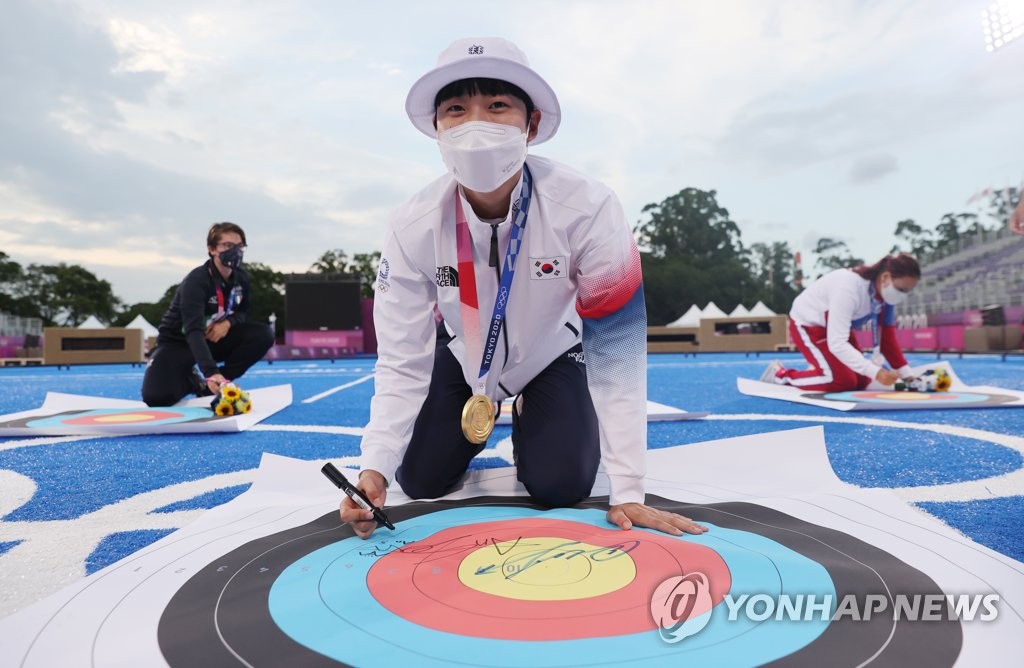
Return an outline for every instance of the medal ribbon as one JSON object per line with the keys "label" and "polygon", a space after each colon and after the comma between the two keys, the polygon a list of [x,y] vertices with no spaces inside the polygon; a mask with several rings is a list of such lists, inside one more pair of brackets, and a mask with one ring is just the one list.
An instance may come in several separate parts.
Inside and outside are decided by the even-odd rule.
{"label": "medal ribbon", "polygon": [[208,319],[208,324],[222,320],[227,316],[232,314],[241,301],[241,285],[236,285],[231,288],[229,295],[225,298],[223,287],[221,282],[214,277],[212,268],[207,270],[214,281],[218,312]]}
{"label": "medal ribbon", "polygon": [[490,323],[482,341],[479,325],[479,305],[473,258],[472,239],[457,186],[455,197],[457,254],[461,311],[467,354],[471,360],[479,355],[481,360],[475,393],[491,396],[487,389],[487,380],[505,317],[515,271],[515,263],[519,253],[532,195],[532,180],[528,166],[523,165],[523,181],[520,196],[512,208],[512,227]]}

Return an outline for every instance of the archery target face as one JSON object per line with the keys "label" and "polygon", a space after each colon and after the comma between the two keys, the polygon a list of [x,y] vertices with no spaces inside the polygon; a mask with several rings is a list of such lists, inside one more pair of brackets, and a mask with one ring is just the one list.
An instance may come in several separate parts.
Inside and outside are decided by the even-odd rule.
{"label": "archery target face", "polygon": [[24,427],[42,429],[67,426],[86,427],[102,427],[135,425],[148,427],[186,422],[207,421],[215,417],[209,408],[184,406],[169,408],[124,408],[81,410],[69,411],[50,415],[26,417],[0,424],[4,427]]}
{"label": "archery target face", "polygon": [[1014,397],[1003,395],[974,392],[961,392],[955,391],[941,392],[879,391],[863,390],[855,391],[820,393],[809,393],[802,396],[810,398],[863,404],[886,405],[896,408],[906,408],[910,407],[931,409],[946,407],[965,407],[985,405],[995,405],[1015,401]]}
{"label": "archery target face", "polygon": [[[963,636],[958,622],[895,622],[880,616],[864,621],[727,618],[724,595],[800,593],[838,598],[847,593],[942,593],[928,577],[886,553],[848,535],[808,523],[760,505],[738,503],[691,506],[648,496],[650,504],[695,518],[711,529],[704,535],[675,537],[646,530],[621,531],[609,525],[598,500],[577,508],[541,511],[516,498],[482,497],[455,502],[415,503],[388,509],[397,531],[378,530],[368,542],[354,536],[333,511],[314,522],[243,545],[199,572],[174,595],[160,621],[157,640],[171,665],[187,666],[239,660],[270,665],[335,662],[348,665],[505,666],[628,664],[653,660],[692,661],[700,665],[758,665],[785,657],[799,665],[825,665],[838,656],[857,664],[880,651],[905,653],[926,664],[953,662]],[[688,607],[680,622],[704,627],[681,643],[666,642],[652,613],[652,597],[663,581],[696,573],[705,575],[709,588],[703,601]]]}

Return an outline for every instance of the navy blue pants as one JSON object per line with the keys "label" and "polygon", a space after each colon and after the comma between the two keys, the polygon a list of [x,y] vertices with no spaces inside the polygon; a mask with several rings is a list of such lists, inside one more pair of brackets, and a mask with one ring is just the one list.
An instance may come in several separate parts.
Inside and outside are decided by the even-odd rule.
{"label": "navy blue pants", "polygon": [[[522,414],[513,409],[512,441],[518,478],[538,504],[548,507],[568,507],[576,504],[589,496],[595,480],[600,457],[598,421],[587,384],[582,346],[578,345],[557,358],[522,390]],[[447,347],[447,339],[439,336],[428,394],[414,426],[412,437],[396,476],[406,494],[414,498],[436,498],[449,492],[458,484],[472,460],[485,447],[468,442],[461,430],[462,408],[473,392],[466,383],[459,363]]]}
{"label": "navy blue pants", "polygon": [[[158,339],[157,345],[150,357],[144,376],[141,393],[143,401],[149,406],[171,406],[197,390],[194,369],[196,362],[186,341]],[[243,322],[231,326],[225,336],[218,342],[205,341],[215,361],[222,364],[220,371],[228,380],[236,380],[265,355],[274,342],[273,332],[267,324]]]}

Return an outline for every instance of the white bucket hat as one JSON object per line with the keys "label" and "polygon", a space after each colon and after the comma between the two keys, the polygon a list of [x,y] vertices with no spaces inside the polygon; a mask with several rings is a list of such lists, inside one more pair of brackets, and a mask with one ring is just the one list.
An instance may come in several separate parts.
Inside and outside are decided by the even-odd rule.
{"label": "white bucket hat", "polygon": [[456,40],[439,55],[436,67],[417,80],[411,88],[406,101],[406,111],[414,126],[429,137],[436,138],[437,134],[434,124],[435,109],[434,102],[437,94],[445,85],[467,78],[487,78],[505,81],[518,86],[529,96],[535,108],[541,110],[541,119],[536,137],[530,144],[539,144],[554,136],[560,122],[560,107],[555,93],[543,78],[530,68],[526,55],[510,41],[496,37],[476,37]]}

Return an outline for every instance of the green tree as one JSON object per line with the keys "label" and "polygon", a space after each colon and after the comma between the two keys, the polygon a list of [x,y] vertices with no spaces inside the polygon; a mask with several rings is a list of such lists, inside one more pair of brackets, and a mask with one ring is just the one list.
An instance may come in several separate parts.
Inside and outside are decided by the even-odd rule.
{"label": "green tree", "polygon": [[309,271],[313,273],[336,274],[348,274],[359,278],[361,295],[365,298],[372,298],[374,294],[374,284],[376,280],[381,254],[380,250],[369,253],[356,253],[350,261],[346,253],[342,248],[325,251],[310,267]]}
{"label": "green tree", "polygon": [[358,275],[360,279],[361,293],[364,298],[372,298],[374,295],[374,288],[378,273],[381,256],[381,251],[375,251],[371,253],[362,253],[354,255],[352,264],[350,266],[350,272]]}
{"label": "green tree", "polygon": [[718,204],[715,190],[705,191],[694,188],[686,188],[657,204],[648,204],[641,211],[649,216],[648,221],[638,223],[634,230],[639,244],[655,257],[677,256],[731,260],[743,254],[739,228],[729,217],[728,210]]}
{"label": "green tree", "polygon": [[113,293],[110,283],[97,277],[89,271],[80,266],[62,263],[55,265],[44,265],[30,264],[24,273],[24,279],[20,287],[21,296],[29,299],[38,306],[40,316],[48,325],[77,326],[92,314],[104,322],[110,322],[117,314],[122,302]]}
{"label": "green tree", "polygon": [[117,316],[112,323],[113,326],[123,327],[131,322],[137,315],[141,315],[154,326],[158,326],[164,314],[169,308],[179,284],[174,284],[168,288],[158,302],[146,302],[133,304]]}
{"label": "green tree", "polygon": [[14,261],[4,252],[0,250],[0,288],[7,290],[9,286],[18,283],[22,276],[22,269],[19,263]]}
{"label": "green tree", "polygon": [[894,235],[899,241],[892,247],[891,252],[905,251],[919,259],[928,254],[934,249],[935,242],[932,238],[932,232],[919,225],[912,219],[904,219],[897,223]]}
{"label": "green tree", "polygon": [[813,251],[816,256],[815,267],[820,268],[817,278],[836,269],[852,267],[865,263],[863,259],[853,256],[846,243],[840,240],[829,238],[819,238]]}
{"label": "green tree", "polygon": [[651,325],[665,324],[675,319],[691,304],[705,305],[711,300],[727,311],[742,303],[750,302],[757,290],[748,268],[738,226],[729,217],[728,210],[718,204],[715,191],[687,188],[657,204],[649,204],[641,210],[649,218],[638,222],[634,229],[641,249],[648,320]]}
{"label": "green tree", "polygon": [[[988,197],[987,207],[987,215],[994,221],[996,230],[1007,227],[1011,215],[1020,200],[1021,194],[1021,189],[1014,186],[1003,188],[986,188],[981,192]],[[992,227],[987,229],[992,232]]]}
{"label": "green tree", "polygon": [[958,215],[961,221],[963,234],[969,236],[988,233],[994,231],[982,223],[977,214],[973,213],[963,213]]}
{"label": "green tree", "polygon": [[245,263],[245,269],[250,277],[250,310],[247,318],[253,322],[269,323],[271,314],[275,315],[275,336],[283,336],[286,324],[285,320],[284,275],[261,263]]}
{"label": "green tree", "polygon": [[310,273],[333,274],[340,274],[349,273],[349,263],[347,253],[341,249],[326,250],[309,268]]}
{"label": "green tree", "polygon": [[935,226],[936,244],[936,248],[946,250],[955,250],[959,248],[961,238],[965,232],[964,227],[965,220],[972,216],[976,218],[975,214],[962,214],[947,213],[942,216],[941,221]]}
{"label": "green tree", "polygon": [[750,255],[751,271],[755,284],[760,287],[757,297],[778,314],[788,312],[798,292],[796,285],[796,269],[794,255],[787,242],[774,242],[770,244],[756,243],[752,245]]}
{"label": "green tree", "polygon": [[39,317],[39,310],[28,297],[24,296],[22,287],[25,279],[24,272],[20,264],[14,261],[5,253],[0,250],[0,311],[13,315],[25,317]]}

